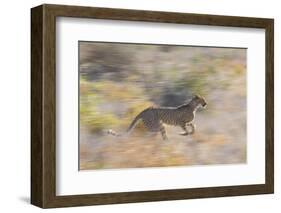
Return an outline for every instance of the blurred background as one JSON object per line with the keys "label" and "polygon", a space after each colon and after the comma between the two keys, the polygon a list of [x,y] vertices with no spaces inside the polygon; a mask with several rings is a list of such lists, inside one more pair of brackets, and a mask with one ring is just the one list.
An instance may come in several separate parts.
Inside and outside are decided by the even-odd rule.
{"label": "blurred background", "polygon": [[[79,170],[126,168],[221,164],[231,164],[246,163],[246,49],[163,45],[84,42],[79,42],[80,107],[80,136],[79,147],[80,153]],[[136,115],[149,106],[178,106],[189,100],[195,93],[204,97],[208,104],[207,109],[198,109],[194,122],[197,127],[195,134],[186,136],[178,135],[182,130],[178,127],[166,126],[168,141],[163,141],[161,135],[149,136],[140,121],[130,136],[126,137],[116,137],[106,134],[107,130],[112,129],[122,135]]]}

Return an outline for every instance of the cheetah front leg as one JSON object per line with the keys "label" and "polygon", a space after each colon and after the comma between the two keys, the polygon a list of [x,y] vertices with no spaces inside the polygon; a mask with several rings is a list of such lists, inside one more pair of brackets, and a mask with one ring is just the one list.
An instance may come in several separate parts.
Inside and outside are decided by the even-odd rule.
{"label": "cheetah front leg", "polygon": [[194,134],[195,133],[196,125],[192,123],[189,123],[186,125],[191,127],[191,132],[188,133],[190,134]]}
{"label": "cheetah front leg", "polygon": [[[189,124],[184,124],[181,126],[184,131],[185,132],[183,132],[179,134],[185,136],[188,135],[196,133],[195,132],[195,130],[196,126],[192,123],[187,123]],[[187,126],[190,126],[191,127],[191,131],[190,133],[187,129]]]}

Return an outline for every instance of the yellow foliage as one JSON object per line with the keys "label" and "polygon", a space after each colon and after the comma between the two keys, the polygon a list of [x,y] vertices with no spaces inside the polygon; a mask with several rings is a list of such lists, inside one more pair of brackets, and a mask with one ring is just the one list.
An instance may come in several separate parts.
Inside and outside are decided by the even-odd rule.
{"label": "yellow foliage", "polygon": [[84,106],[80,107],[80,120],[82,124],[87,126],[91,132],[99,132],[103,130],[104,129],[109,128],[117,123],[118,123],[118,118],[114,115],[109,113],[103,114],[105,113],[100,113],[97,111],[96,111],[94,107],[86,107]]}
{"label": "yellow foliage", "polygon": [[[89,82],[84,78],[80,78],[80,119],[81,123],[87,127],[93,132],[101,132],[102,130],[106,130],[110,128],[126,129],[135,117],[138,114],[147,107],[152,106],[151,102],[145,100],[145,96],[139,87],[131,84],[122,84],[110,81],[94,82]],[[101,111],[99,106],[104,105],[111,105],[113,101],[117,101],[121,103],[126,103],[127,108],[123,116],[117,115],[113,112],[107,112]],[[142,125],[138,125],[137,129],[143,129]]]}
{"label": "yellow foliage", "polygon": [[239,75],[240,75],[244,74],[246,70],[243,64],[236,63],[232,65],[232,67],[234,74]]}

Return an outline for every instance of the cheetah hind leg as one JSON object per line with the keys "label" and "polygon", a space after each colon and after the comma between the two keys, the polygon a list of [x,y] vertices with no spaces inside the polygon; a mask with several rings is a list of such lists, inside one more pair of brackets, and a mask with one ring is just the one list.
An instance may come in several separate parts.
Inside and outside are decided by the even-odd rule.
{"label": "cheetah hind leg", "polygon": [[161,125],[160,128],[160,130],[163,140],[168,140],[166,132],[164,125]]}

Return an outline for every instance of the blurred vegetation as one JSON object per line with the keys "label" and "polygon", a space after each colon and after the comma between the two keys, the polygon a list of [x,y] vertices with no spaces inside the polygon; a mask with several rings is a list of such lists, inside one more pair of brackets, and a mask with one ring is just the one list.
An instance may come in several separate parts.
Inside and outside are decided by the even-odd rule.
{"label": "blurred vegetation", "polygon": [[[191,47],[159,45],[145,45],[83,42],[79,42],[80,58],[80,152],[80,169],[87,169],[137,167],[156,166],[189,165],[221,163],[245,162],[246,156],[246,49]],[[200,112],[195,122],[201,132],[189,137],[178,136],[179,129],[168,127],[168,136],[173,143],[163,143],[160,137],[152,138],[143,137],[145,132],[144,127],[139,123],[131,138],[121,139],[108,136],[105,132],[109,129],[113,129],[120,133],[124,132],[136,115],[149,106],[177,106],[189,100],[193,94],[199,94],[205,97],[208,103],[208,109]],[[187,151],[187,147],[196,152],[196,156]],[[141,152],[141,159],[132,159]],[[206,159],[202,160],[202,153],[206,154]],[[205,150],[212,150],[216,154],[209,153]],[[193,141],[199,141],[197,145],[193,145]],[[220,156],[220,150],[225,159]]]}
{"label": "blurred vegetation", "polygon": [[[111,81],[97,82],[93,82],[87,81],[84,77],[80,77],[80,122],[84,125],[88,127],[91,132],[96,133],[102,133],[103,130],[107,130],[110,128],[120,128],[126,129],[128,125],[137,114],[144,109],[154,104],[144,99],[143,93],[140,88],[130,85]],[[122,109],[120,109],[120,101],[124,102],[126,106],[121,105]],[[104,105],[108,105],[109,102],[110,104],[109,108]],[[113,108],[114,104],[117,107]]]}

